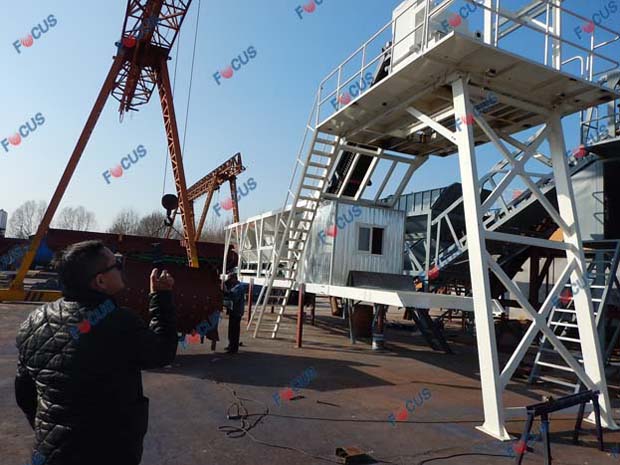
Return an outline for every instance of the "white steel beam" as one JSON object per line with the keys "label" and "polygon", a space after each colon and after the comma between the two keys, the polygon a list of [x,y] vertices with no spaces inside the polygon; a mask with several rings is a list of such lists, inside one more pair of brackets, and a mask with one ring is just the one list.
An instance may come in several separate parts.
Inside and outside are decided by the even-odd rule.
{"label": "white steel beam", "polygon": [[558,338],[554,332],[548,325],[544,317],[533,308],[516,284],[512,280],[490,256],[488,262],[491,269],[506,288],[514,297],[523,309],[527,311],[533,320],[535,325],[546,337],[555,349],[583,383],[585,384],[588,389],[594,389],[595,387],[592,381],[574,357]]}
{"label": "white steel beam", "polygon": [[[510,436],[505,428],[503,402],[493,314],[493,307],[486,255],[485,234],[482,219],[473,130],[472,125],[463,125],[462,130],[455,132],[458,150],[469,255],[469,264],[473,295],[477,342],[485,423],[477,428],[499,440],[509,440]],[[455,116],[473,114],[466,82],[462,78],[452,82]]]}
{"label": "white steel beam", "polygon": [[[535,318],[530,325],[520,342],[502,371],[501,378],[502,389],[506,387],[514,373],[523,359],[540,329]],[[571,263],[566,266],[558,278],[556,282],[543,303],[538,313],[545,325],[549,314],[553,308],[552,304],[563,289],[565,284],[568,280],[570,274],[573,270],[574,264]]]}
{"label": "white steel beam", "polygon": [[[358,151],[356,154],[355,152],[354,158],[347,172],[340,188],[337,194],[338,197],[342,196],[343,192],[345,191],[346,187],[350,180],[356,167],[361,155]],[[344,151],[343,154],[344,156]]]}
{"label": "white steel beam", "polygon": [[491,140],[498,149],[500,153],[511,165],[529,189],[533,196],[538,200],[558,226],[565,232],[568,232],[568,227],[557,210],[553,206],[537,186],[524,171],[524,164],[529,158],[527,154],[531,154],[530,148],[526,148],[524,156],[519,160],[515,160],[510,152],[481,115],[474,118],[480,127]]}
{"label": "white steel beam", "polygon": [[405,110],[410,114],[443,136],[448,140],[454,143],[456,143],[455,133],[448,129],[444,126],[436,121],[432,118],[411,106]]}
{"label": "white steel beam", "polygon": [[[375,156],[371,161],[370,165],[355,196],[354,195],[354,200],[357,201],[361,198],[367,187],[368,183],[372,176],[380,159],[379,156]],[[382,153],[382,148],[381,151]]]}
{"label": "white steel beam", "polygon": [[[586,265],[580,231],[578,226],[574,195],[567,162],[565,155],[565,144],[560,115],[554,114],[550,122],[550,129],[549,142],[556,186],[556,191],[559,210],[562,216],[570,226],[569,232],[564,234],[564,241],[572,246],[566,253],[568,261],[575,262],[578,269],[573,271],[571,278],[573,286],[577,286],[578,280],[586,274]],[[573,297],[581,345],[584,366],[586,373],[600,392],[599,402],[601,410],[601,421],[604,427],[617,429],[612,413],[603,364],[603,356],[594,319],[593,305],[589,285],[582,286],[581,292],[575,293]]]}
{"label": "white steel beam", "polygon": [[385,176],[383,181],[381,185],[377,191],[374,201],[378,201],[382,194],[388,182],[391,177],[396,166],[398,162],[394,161],[393,161]]}
{"label": "white steel beam", "polygon": [[414,172],[429,159],[428,155],[416,157],[410,164],[399,185],[393,195],[393,198],[390,204],[390,206],[392,209],[398,200]]}
{"label": "white steel beam", "polygon": [[493,34],[494,30],[493,19],[496,14],[494,11],[493,0],[484,0],[485,11],[484,12],[484,30],[483,39],[486,44],[490,45],[494,45],[494,38]]}
{"label": "white steel beam", "polygon": [[534,246],[544,248],[549,248],[559,250],[565,250],[567,251],[572,248],[571,244],[551,240],[513,234],[498,232],[500,231],[486,231],[486,239],[512,243],[517,243],[530,246]]}

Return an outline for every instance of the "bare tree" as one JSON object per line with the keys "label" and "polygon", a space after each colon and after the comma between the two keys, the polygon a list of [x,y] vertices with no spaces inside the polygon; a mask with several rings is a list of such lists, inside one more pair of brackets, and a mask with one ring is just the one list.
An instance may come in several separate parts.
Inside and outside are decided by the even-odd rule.
{"label": "bare tree", "polygon": [[56,228],[81,231],[86,231],[96,226],[95,215],[93,212],[87,211],[82,205],[77,207],[66,207],[61,210],[55,223],[54,222]]}
{"label": "bare tree", "polygon": [[204,242],[223,243],[225,242],[225,227],[231,223],[230,219],[220,222],[216,221],[214,217],[211,217],[211,219],[207,221],[204,227],[199,240]]}
{"label": "bare tree", "polygon": [[166,216],[164,213],[158,212],[154,212],[141,218],[136,229],[136,234],[142,236],[164,238],[167,228],[164,223]]}
{"label": "bare tree", "polygon": [[31,235],[35,234],[38,227],[44,215],[47,208],[47,203],[44,201],[39,201],[29,200],[17,208],[10,217],[8,224],[9,236],[20,238],[27,238]]}
{"label": "bare tree", "polygon": [[138,213],[132,209],[126,209],[121,211],[120,211],[114,219],[110,227],[107,231],[108,233],[123,234],[136,234],[137,229],[139,221],[140,221]]}

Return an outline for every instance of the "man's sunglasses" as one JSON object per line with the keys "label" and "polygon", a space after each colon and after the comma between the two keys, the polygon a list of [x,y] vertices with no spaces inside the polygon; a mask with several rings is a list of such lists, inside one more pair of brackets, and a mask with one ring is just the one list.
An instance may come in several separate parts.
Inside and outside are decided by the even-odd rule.
{"label": "man's sunglasses", "polygon": [[124,265],[124,261],[123,257],[121,257],[117,256],[114,264],[102,270],[98,271],[94,273],[93,277],[99,274],[103,274],[108,272],[116,268],[120,271],[123,271]]}

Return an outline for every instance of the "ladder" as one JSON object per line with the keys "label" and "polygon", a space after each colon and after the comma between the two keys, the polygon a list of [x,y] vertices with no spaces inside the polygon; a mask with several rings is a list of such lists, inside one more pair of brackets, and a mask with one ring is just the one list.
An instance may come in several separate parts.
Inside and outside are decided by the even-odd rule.
{"label": "ladder", "polygon": [[[282,212],[277,220],[278,224],[275,233],[270,264],[265,273],[266,282],[257,303],[257,310],[251,316],[248,331],[255,322],[253,337],[257,337],[265,316],[265,309],[270,305],[276,308],[275,322],[267,330],[274,340],[282,323],[288,300],[296,283],[306,243],[314,221],[324,189],[331,174],[334,162],[341,149],[342,142],[340,138],[314,129],[308,123],[301,152],[296,161],[295,167]],[[313,136],[305,159],[300,158],[306,138],[310,132]],[[298,169],[300,174],[296,184]]]}
{"label": "ladder", "polygon": [[[604,360],[605,365],[618,338],[618,330],[607,344],[603,344],[605,329],[605,308],[609,304],[612,293],[620,292],[620,285],[616,276],[620,255],[620,241],[610,241],[584,242],[584,251],[587,269],[586,281],[591,291],[595,324],[598,329],[601,341],[601,349],[605,356]],[[576,393],[580,391],[581,385],[572,369],[566,365],[560,356],[544,335],[540,340],[539,347],[528,382],[543,381],[571,389]],[[575,309],[573,299],[567,296],[571,286],[568,282],[565,286],[564,296],[554,305],[549,317],[549,326],[556,336],[579,362],[583,363]]]}

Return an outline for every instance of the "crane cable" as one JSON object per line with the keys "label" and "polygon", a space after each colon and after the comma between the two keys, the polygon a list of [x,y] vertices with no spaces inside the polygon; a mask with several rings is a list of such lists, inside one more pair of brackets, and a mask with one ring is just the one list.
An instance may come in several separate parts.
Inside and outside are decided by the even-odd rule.
{"label": "crane cable", "polygon": [[[195,29],[195,34],[193,47],[189,86],[183,134],[182,150],[180,156],[184,153],[187,130],[188,119],[191,96],[195,60],[197,40],[200,12],[201,0],[198,0],[198,8]],[[172,93],[174,98],[175,92],[178,62],[180,43],[180,37],[181,31],[179,31],[179,37],[177,43],[177,54],[175,58],[175,64],[173,78],[173,89]],[[165,192],[169,154],[167,150],[166,152],[162,189],[162,197]]]}

